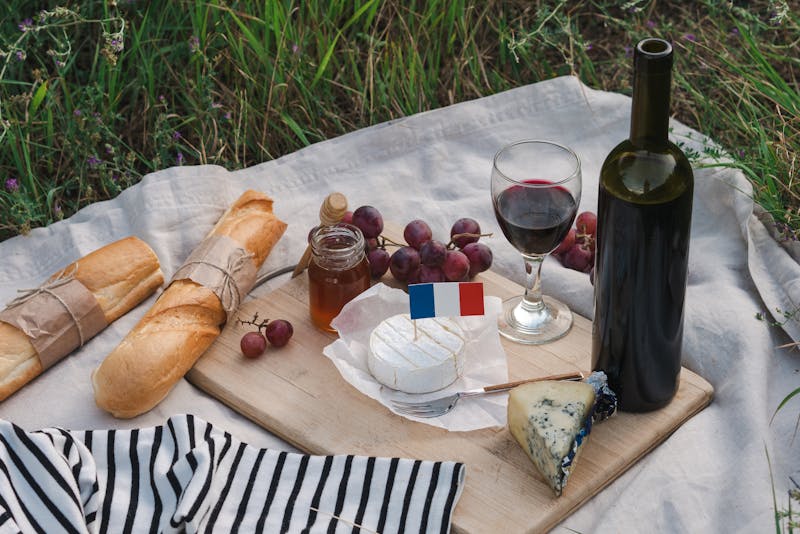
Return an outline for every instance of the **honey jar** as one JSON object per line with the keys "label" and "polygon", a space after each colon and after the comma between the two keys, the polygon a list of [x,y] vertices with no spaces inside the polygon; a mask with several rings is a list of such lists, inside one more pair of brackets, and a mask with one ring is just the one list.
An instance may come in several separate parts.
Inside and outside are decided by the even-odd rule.
{"label": "honey jar", "polygon": [[337,316],[346,303],[371,286],[370,269],[365,254],[365,242],[362,232],[356,227],[350,224],[340,223],[332,226],[321,226],[312,233],[310,243],[312,255],[308,270],[309,282],[309,305],[312,322],[320,329],[331,332],[336,332],[330,325],[331,320]]}

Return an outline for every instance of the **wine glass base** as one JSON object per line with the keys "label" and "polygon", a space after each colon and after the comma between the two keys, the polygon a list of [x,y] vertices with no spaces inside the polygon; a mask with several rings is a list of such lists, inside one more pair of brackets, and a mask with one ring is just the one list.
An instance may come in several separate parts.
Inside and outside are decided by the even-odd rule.
{"label": "wine glass base", "polygon": [[566,305],[557,300],[547,296],[543,296],[544,306],[541,310],[530,311],[522,307],[523,296],[518,296],[503,301],[503,311],[498,320],[498,329],[500,334],[513,341],[524,344],[543,344],[559,339],[568,333],[571,328],[573,321],[572,313]]}

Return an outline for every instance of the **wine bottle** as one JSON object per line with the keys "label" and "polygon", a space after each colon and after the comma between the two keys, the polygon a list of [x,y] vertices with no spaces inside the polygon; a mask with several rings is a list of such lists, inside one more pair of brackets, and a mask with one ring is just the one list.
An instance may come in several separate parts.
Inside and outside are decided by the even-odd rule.
{"label": "wine bottle", "polygon": [[601,169],[599,189],[595,274],[595,305],[593,331],[592,368],[607,372],[610,387],[618,394],[620,409],[637,412],[655,410],[668,404],[676,392],[679,382],[693,191],[693,173],[687,158],[668,138],[671,74],[673,58],[672,45],[665,40],[651,38],[640,41],[634,50],[634,77],[630,136],[609,153]]}

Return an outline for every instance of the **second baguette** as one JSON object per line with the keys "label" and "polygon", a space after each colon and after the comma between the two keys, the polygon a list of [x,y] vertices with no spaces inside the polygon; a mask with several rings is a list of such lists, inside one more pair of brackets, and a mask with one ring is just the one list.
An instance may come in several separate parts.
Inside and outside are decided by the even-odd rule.
{"label": "second baguette", "polygon": [[[96,404],[118,418],[131,418],[146,412],[161,402],[217,337],[226,321],[226,313],[219,298],[209,289],[188,279],[173,281],[153,306],[113,352],[107,356],[92,375]],[[251,254],[256,267],[260,267],[285,230],[286,224],[278,219],[272,211],[272,198],[255,191],[246,191],[226,212],[208,235],[230,237]]]}

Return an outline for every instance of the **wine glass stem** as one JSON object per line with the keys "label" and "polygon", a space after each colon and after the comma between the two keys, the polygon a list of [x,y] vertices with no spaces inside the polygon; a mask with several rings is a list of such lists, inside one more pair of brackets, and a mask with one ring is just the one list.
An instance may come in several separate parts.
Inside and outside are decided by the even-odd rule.
{"label": "wine glass stem", "polygon": [[541,255],[523,255],[527,276],[525,292],[523,299],[521,303],[522,307],[528,311],[535,312],[541,311],[545,305],[542,299],[541,282],[541,268],[545,256]]}

